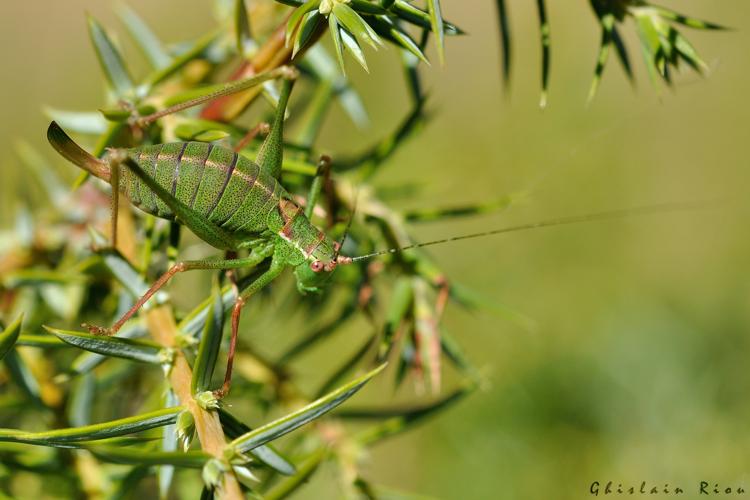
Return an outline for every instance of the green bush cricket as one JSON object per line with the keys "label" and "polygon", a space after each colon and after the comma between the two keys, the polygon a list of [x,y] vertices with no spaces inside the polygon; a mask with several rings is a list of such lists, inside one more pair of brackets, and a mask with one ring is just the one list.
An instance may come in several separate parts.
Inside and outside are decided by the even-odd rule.
{"label": "green bush cricket", "polygon": [[[135,120],[135,124],[141,126],[168,114],[276,77],[283,79],[279,103],[273,123],[255,162],[230,149],[212,143],[198,142],[179,142],[110,150],[100,160],[83,150],[53,121],[48,128],[48,140],[59,153],[74,164],[112,185],[113,211],[113,235],[116,234],[116,210],[118,193],[125,195],[134,206],[149,214],[185,225],[204,241],[214,247],[227,252],[226,258],[177,262],[159,278],[139,300],[110,328],[84,325],[93,333],[113,335],[161,288],[175,275],[184,271],[200,269],[230,270],[256,266],[270,257],[270,267],[237,295],[231,318],[231,337],[224,385],[216,393],[217,397],[223,397],[229,390],[241,310],[250,297],[277,278],[288,267],[293,267],[299,291],[303,293],[319,292],[338,266],[400,251],[515,231],[656,212],[689,208],[689,205],[660,205],[548,220],[394,248],[355,257],[340,255],[341,245],[312,224],[310,217],[321,188],[321,182],[313,182],[306,209],[298,205],[279,181],[282,167],[284,115],[296,74],[291,68],[284,67],[230,86],[226,90]],[[326,173],[330,160],[322,157],[318,174]],[[237,258],[238,251],[248,251],[247,257]],[[447,282],[441,280],[438,287],[447,288]]]}
{"label": "green bush cricket", "polygon": [[[93,333],[110,335],[116,333],[174,274],[195,269],[235,269],[254,266],[271,256],[271,267],[238,295],[232,316],[232,334],[230,344],[230,355],[225,382],[218,395],[228,392],[231,376],[231,366],[241,310],[248,298],[279,276],[286,267],[294,267],[300,292],[315,292],[328,279],[338,263],[352,260],[339,255],[340,244],[333,241],[313,225],[302,209],[280,183],[284,115],[296,74],[290,70],[280,73],[284,80],[274,123],[261,148],[256,163],[231,150],[213,144],[200,142],[182,142],[124,149],[112,149],[101,159],[97,159],[76,145],[54,121],[48,128],[48,140],[59,153],[73,163],[112,185],[113,200],[120,192],[144,212],[186,225],[200,238],[214,247],[232,253],[249,249],[248,257],[177,262],[110,328],[87,326]],[[113,227],[116,227],[116,209],[117,203],[113,201]]]}

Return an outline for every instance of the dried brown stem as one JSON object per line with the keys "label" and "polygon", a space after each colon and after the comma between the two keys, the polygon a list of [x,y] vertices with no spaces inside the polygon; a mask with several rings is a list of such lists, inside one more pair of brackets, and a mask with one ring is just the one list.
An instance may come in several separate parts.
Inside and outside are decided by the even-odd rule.
{"label": "dried brown stem", "polygon": [[[191,392],[192,371],[180,350],[176,348],[176,353],[169,379],[172,387],[181,404],[190,411],[194,419],[197,434],[203,450],[216,458],[222,459],[226,442],[224,433],[217,413],[204,410],[195,401]],[[157,342],[166,347],[175,347],[178,330],[170,308],[166,306],[160,306],[149,311],[146,316],[146,321],[151,335]],[[238,481],[234,473],[230,471],[224,475],[224,480],[218,492],[219,498],[226,500],[240,500],[244,498]]]}

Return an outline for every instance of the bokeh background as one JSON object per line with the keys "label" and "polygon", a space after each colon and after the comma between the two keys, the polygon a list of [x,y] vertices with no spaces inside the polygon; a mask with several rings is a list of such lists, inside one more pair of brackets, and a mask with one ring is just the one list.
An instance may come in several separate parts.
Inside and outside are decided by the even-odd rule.
{"label": "bokeh background", "polygon": [[[414,183],[420,190],[399,206],[415,208],[478,202],[529,189],[528,200],[501,214],[413,228],[421,239],[546,218],[669,201],[722,199],[725,205],[716,209],[584,224],[445,245],[430,251],[453,278],[529,318],[519,323],[487,314],[470,314],[455,307],[448,309],[444,323],[491,381],[485,389],[414,432],[379,445],[368,459],[367,475],[379,483],[440,498],[587,499],[591,481],[680,485],[692,494],[701,480],[750,490],[750,369],[750,257],[748,175],[750,4],[743,1],[671,0],[665,5],[736,29],[721,33],[689,32],[691,39],[712,68],[707,78],[682,73],[673,90],[651,88],[640,60],[631,25],[626,31],[639,83],[634,91],[613,59],[594,103],[585,103],[600,34],[586,0],[549,3],[554,55],[549,108],[538,108],[539,68],[537,18],[531,2],[511,2],[515,47],[515,71],[510,92],[501,91],[497,32],[493,1],[444,0],[444,14],[471,35],[447,40],[447,66],[425,70],[434,117],[426,129],[385,166],[375,182],[383,187]],[[40,109],[46,105],[68,109],[94,109],[104,103],[100,71],[86,33],[84,12],[89,11],[107,26],[119,27],[109,0],[67,0],[63,2],[0,2],[0,58],[2,62],[0,140],[0,222],[11,225],[24,174],[11,148],[20,137],[53,156],[43,137],[47,121]],[[408,105],[401,86],[391,83],[401,75],[393,51],[370,54],[371,76],[349,67],[371,114],[373,130],[391,130]],[[129,1],[166,41],[177,41],[203,33],[213,24],[206,1]],[[331,114],[322,143],[332,151],[343,152],[364,146],[371,131],[357,131],[339,109]],[[314,378],[316,365],[358,345],[357,331],[338,339],[336,349],[307,356],[296,369]],[[330,498],[340,495],[331,473],[323,472],[297,497]],[[275,352],[276,335],[257,331],[257,343]],[[365,392],[358,403],[389,397],[389,393]],[[61,174],[71,179],[77,174],[60,161]],[[288,327],[284,339],[293,338],[294,328]],[[411,386],[399,395],[408,399]]]}

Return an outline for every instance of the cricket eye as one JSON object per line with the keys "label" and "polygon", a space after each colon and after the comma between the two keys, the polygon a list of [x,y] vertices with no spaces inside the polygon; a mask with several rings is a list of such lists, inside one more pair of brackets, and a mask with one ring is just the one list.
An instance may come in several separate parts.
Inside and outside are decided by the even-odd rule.
{"label": "cricket eye", "polygon": [[317,273],[321,272],[324,268],[324,264],[321,261],[317,260],[310,264],[310,267],[312,271]]}

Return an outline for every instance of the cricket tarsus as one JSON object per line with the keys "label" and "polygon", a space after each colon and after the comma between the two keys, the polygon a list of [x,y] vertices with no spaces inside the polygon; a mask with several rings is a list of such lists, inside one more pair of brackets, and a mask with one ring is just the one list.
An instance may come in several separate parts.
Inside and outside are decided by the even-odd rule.
{"label": "cricket tarsus", "polygon": [[81,323],[81,327],[88,330],[91,334],[103,336],[111,336],[117,332],[111,328],[107,328],[94,325],[91,325],[87,323]]}

